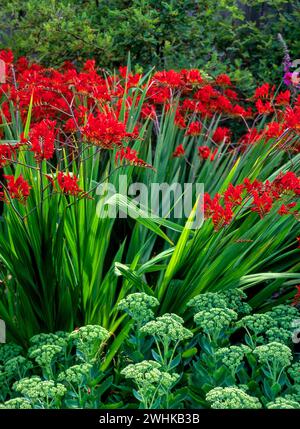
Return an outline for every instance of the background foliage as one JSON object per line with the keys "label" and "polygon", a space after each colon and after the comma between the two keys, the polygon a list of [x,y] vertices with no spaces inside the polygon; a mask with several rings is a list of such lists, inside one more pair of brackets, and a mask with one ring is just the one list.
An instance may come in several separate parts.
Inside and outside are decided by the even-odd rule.
{"label": "background foliage", "polygon": [[170,1],[136,0],[131,1],[119,0],[70,0],[66,1],[46,0],[13,0],[1,6],[0,17],[0,48],[12,48],[17,55],[25,55],[51,66],[60,64],[64,60],[74,60],[80,63],[87,58],[95,58],[100,66],[112,68],[125,63],[129,50],[134,63],[139,67],[148,68],[154,66],[161,68],[200,67],[212,72],[230,72],[246,90],[254,81],[267,80],[275,82],[280,78],[279,70],[283,53],[277,38],[277,33],[282,33],[296,59],[300,46],[300,31],[298,23],[300,16],[299,1],[293,2],[285,0],[240,0],[197,0]]}

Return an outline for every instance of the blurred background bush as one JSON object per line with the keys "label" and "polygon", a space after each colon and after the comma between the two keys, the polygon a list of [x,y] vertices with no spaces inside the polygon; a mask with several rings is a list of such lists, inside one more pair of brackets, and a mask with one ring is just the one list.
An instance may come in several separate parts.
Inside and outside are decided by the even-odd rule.
{"label": "blurred background bush", "polygon": [[172,1],[150,0],[14,0],[6,1],[2,0],[0,15],[0,48],[12,48],[17,56],[26,55],[32,59],[41,61],[47,65],[58,65],[67,59],[80,63],[89,58],[95,58],[99,65],[110,69],[126,63],[129,50],[132,62],[137,69],[149,69],[149,67],[166,68],[199,67],[213,74],[227,71],[246,90],[252,88],[255,83],[263,80],[278,82],[281,76],[282,49],[276,35],[281,32],[295,58],[299,57],[300,45],[300,2],[283,0],[188,0]]}

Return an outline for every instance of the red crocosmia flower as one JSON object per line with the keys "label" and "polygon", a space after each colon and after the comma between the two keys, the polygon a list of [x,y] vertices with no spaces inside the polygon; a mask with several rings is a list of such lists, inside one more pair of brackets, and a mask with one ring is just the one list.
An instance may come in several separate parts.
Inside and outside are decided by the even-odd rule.
{"label": "red crocosmia flower", "polygon": [[87,122],[85,126],[81,128],[83,134],[87,139],[90,142],[100,147],[107,149],[112,149],[116,146],[122,146],[124,140],[129,139],[134,137],[134,134],[126,132],[126,126],[124,123],[117,120],[112,113],[99,113],[96,117],[92,115],[89,115]]}
{"label": "red crocosmia flower", "polygon": [[188,84],[201,84],[203,80],[201,74],[199,70],[195,69],[190,69],[192,70],[181,70],[180,74],[183,81],[184,81]]}
{"label": "red crocosmia flower", "polygon": [[237,100],[238,98],[238,96],[237,92],[236,92],[229,88],[226,88],[224,91],[225,96],[232,100]]}
{"label": "red crocosmia flower", "polygon": [[269,101],[264,102],[260,99],[258,100],[257,100],[255,104],[258,112],[260,114],[268,114],[274,111],[273,110],[273,109],[270,102],[267,102]]}
{"label": "red crocosmia flower", "polygon": [[242,193],[244,189],[244,185],[238,185],[234,186],[231,184],[230,184],[227,189],[224,193],[224,199],[225,203],[230,204],[233,206],[237,206],[241,204],[242,202]]}
{"label": "red crocosmia flower", "polygon": [[291,94],[289,90],[285,90],[287,91],[283,91],[278,94],[275,101],[275,104],[279,106],[285,106],[290,104],[290,100]]}
{"label": "red crocosmia flower", "polygon": [[284,205],[286,204],[282,204],[278,211],[278,214],[282,216],[284,215],[295,214],[297,213],[291,211],[296,205],[296,203],[295,202]]}
{"label": "red crocosmia flower", "polygon": [[34,125],[31,130],[29,134],[29,140],[31,144],[31,152],[32,150],[37,161],[41,161],[44,159],[48,159],[52,158],[54,151],[55,133],[55,129],[56,121],[52,121],[47,118],[39,123]]}
{"label": "red crocosmia flower", "polygon": [[296,293],[293,299],[292,305],[294,306],[299,305],[300,301],[300,285],[297,285],[296,288]]}
{"label": "red crocosmia flower", "polygon": [[261,135],[256,128],[252,128],[252,129],[248,131],[245,135],[241,137],[240,142],[242,144],[247,145],[252,144],[259,140],[261,136]]}
{"label": "red crocosmia flower", "polygon": [[265,137],[266,135],[267,140],[274,138],[276,138],[280,136],[282,132],[282,126],[280,123],[276,122],[272,122],[268,124],[266,130],[264,131]]}
{"label": "red crocosmia flower", "polygon": [[175,151],[173,153],[173,157],[181,157],[185,155],[185,151],[182,144],[180,144],[180,145],[176,147]]}
{"label": "red crocosmia flower", "polygon": [[0,60],[4,61],[6,65],[11,65],[13,63],[14,59],[13,52],[10,50],[1,50],[0,53]]}
{"label": "red crocosmia flower", "polygon": [[298,237],[296,237],[297,242],[298,244],[298,248],[300,248],[300,236]]}
{"label": "red crocosmia flower", "polygon": [[138,155],[137,151],[132,149],[129,147],[124,147],[117,151],[115,158],[115,162],[121,161],[119,162],[122,163],[124,161],[131,165],[148,168],[153,168],[152,166],[136,156]]}
{"label": "red crocosmia flower", "polygon": [[233,218],[233,214],[232,207],[230,204],[226,204],[225,207],[220,206],[222,205],[217,205],[214,210],[212,215],[212,219],[214,226],[215,230],[218,230],[223,227],[229,224]]}
{"label": "red crocosmia flower", "polygon": [[270,87],[269,83],[265,83],[259,87],[255,90],[254,97],[255,99],[259,99],[264,98],[262,99],[269,98],[270,96]]}
{"label": "red crocosmia flower", "polygon": [[95,60],[90,59],[86,61],[83,67],[83,70],[87,72],[91,72],[95,71]]}
{"label": "red crocosmia flower", "polygon": [[22,175],[19,175],[19,177],[15,179],[14,176],[10,175],[4,175],[4,177],[7,181],[7,185],[6,185],[9,196],[12,199],[16,199],[23,203],[26,202],[27,199],[30,193],[31,186],[28,183],[23,177]]}
{"label": "red crocosmia flower", "polygon": [[230,142],[229,141],[231,136],[231,132],[229,128],[219,126],[221,127],[217,127],[212,137],[213,141],[216,143]]}
{"label": "red crocosmia flower", "polygon": [[165,71],[160,71],[155,73],[153,77],[153,81],[155,81],[163,85],[174,88],[183,86],[184,82],[180,73],[176,72],[173,70],[166,71],[164,70]]}
{"label": "red crocosmia flower", "polygon": [[225,74],[221,74],[217,76],[216,80],[216,84],[220,86],[231,86],[232,84],[229,76]]}
{"label": "red crocosmia flower", "polygon": [[175,117],[175,121],[174,119],[175,124],[178,128],[185,129],[186,127],[186,122],[184,116],[183,116],[178,112],[176,112]]}
{"label": "red crocosmia flower", "polygon": [[288,106],[285,112],[284,120],[287,127],[295,129],[297,131],[299,131],[300,129],[300,109],[294,109],[294,110],[289,107]]}
{"label": "red crocosmia flower", "polygon": [[295,193],[296,195],[300,195],[300,178],[296,176],[296,174],[292,172],[288,172],[284,174],[282,174],[282,173],[278,175],[274,181],[274,186],[277,192],[280,194],[286,191],[291,191]]}
{"label": "red crocosmia flower", "polygon": [[59,186],[63,193],[70,195],[77,196],[83,192],[83,190],[79,187],[78,182],[78,178],[74,175],[72,174],[59,171],[57,177],[57,181]]}
{"label": "red crocosmia flower", "polygon": [[15,153],[18,146],[14,146],[7,144],[0,144],[0,167],[2,167],[9,163]]}
{"label": "red crocosmia flower", "polygon": [[267,192],[263,192],[261,195],[256,191],[252,191],[253,200],[251,210],[258,213],[261,218],[263,218],[271,209],[273,204],[273,200]]}
{"label": "red crocosmia flower", "polygon": [[201,134],[202,126],[202,124],[200,122],[196,121],[190,123],[187,130],[185,134],[187,136],[197,136]]}
{"label": "red crocosmia flower", "polygon": [[143,118],[147,118],[154,119],[156,118],[156,111],[155,106],[149,103],[144,103],[141,110],[141,115]]}
{"label": "red crocosmia flower", "polygon": [[198,147],[198,153],[199,157],[205,160],[207,160],[210,156],[211,155],[210,148],[207,146],[202,146]]}

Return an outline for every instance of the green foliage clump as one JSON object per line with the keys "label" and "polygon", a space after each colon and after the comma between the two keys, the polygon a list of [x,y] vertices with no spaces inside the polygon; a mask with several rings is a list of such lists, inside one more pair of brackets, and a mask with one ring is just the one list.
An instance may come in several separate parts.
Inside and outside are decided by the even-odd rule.
{"label": "green foliage clump", "polygon": [[[288,337],[291,333],[283,327],[279,327],[277,323],[287,317],[294,318],[299,314],[293,309],[280,307],[271,311],[277,315],[278,321],[268,313],[243,316],[246,312],[238,312],[238,300],[247,298],[241,293],[230,293],[231,301],[222,293],[195,298],[187,311],[187,320],[173,313],[167,313],[140,325],[126,321],[128,328],[126,335],[116,333],[117,343],[111,340],[109,331],[98,325],[86,325],[70,333],[43,334],[32,338],[27,352],[14,346],[2,348],[5,352],[2,357],[11,357],[0,365],[0,408],[123,408],[130,404],[137,407],[155,409],[190,408],[226,408],[230,409],[251,408],[300,408],[300,366]],[[129,301],[133,321],[137,322],[137,304],[151,311],[159,302],[138,292],[123,300],[122,309],[127,312]],[[116,343],[119,348],[112,364],[111,355]],[[190,315],[190,308],[194,308],[196,327]],[[214,308],[212,302],[224,306]],[[227,305],[235,306],[236,312]],[[18,351],[18,356],[12,356]]]}
{"label": "green foliage clump", "polygon": [[212,389],[206,396],[206,400],[211,404],[211,408],[218,409],[258,409],[263,408],[258,398],[249,395],[242,389],[236,386],[232,386],[230,387],[224,387],[226,388],[219,387]]}

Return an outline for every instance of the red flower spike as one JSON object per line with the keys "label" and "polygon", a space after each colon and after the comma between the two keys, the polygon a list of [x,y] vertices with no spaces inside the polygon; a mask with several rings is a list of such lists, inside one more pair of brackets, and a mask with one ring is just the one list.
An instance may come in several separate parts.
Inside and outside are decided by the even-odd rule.
{"label": "red flower spike", "polygon": [[[11,199],[16,199],[22,203],[25,203],[30,193],[31,186],[28,183],[23,177],[22,175],[19,175],[19,177],[15,179],[14,176],[10,175],[4,175],[4,177],[7,181],[7,191]],[[3,198],[6,202],[8,201],[2,192],[2,196]]]}

